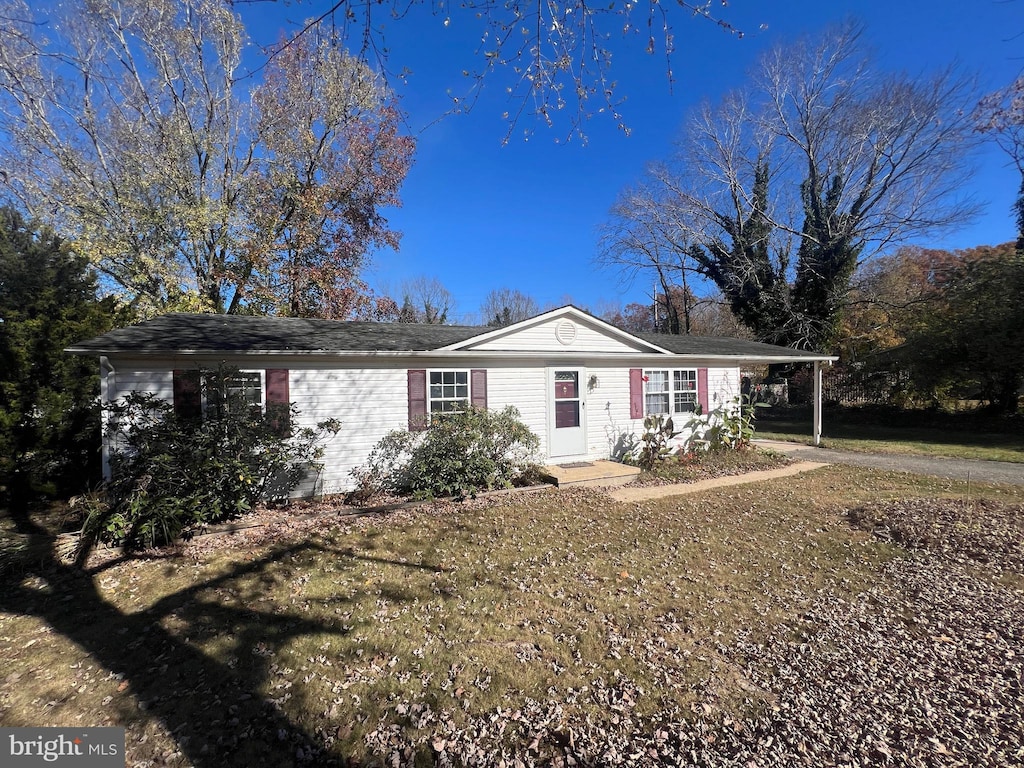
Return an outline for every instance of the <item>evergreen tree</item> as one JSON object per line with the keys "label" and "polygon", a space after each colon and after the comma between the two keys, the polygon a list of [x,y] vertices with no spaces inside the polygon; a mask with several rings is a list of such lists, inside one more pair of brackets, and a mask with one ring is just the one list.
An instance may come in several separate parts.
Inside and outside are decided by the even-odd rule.
{"label": "evergreen tree", "polygon": [[787,276],[788,260],[781,257],[773,258],[770,245],[773,226],[767,214],[769,207],[769,166],[762,157],[756,163],[749,211],[739,212],[734,218],[720,213],[718,222],[726,238],[713,240],[707,252],[697,246],[691,246],[687,253],[714,282],[728,300],[733,313],[763,341],[786,345],[794,343],[792,330],[794,313]]}
{"label": "evergreen tree", "polygon": [[821,178],[813,174],[800,188],[805,215],[798,253],[798,261],[792,291],[795,323],[789,343],[799,347],[818,348],[832,348],[836,343],[849,284],[863,249],[863,243],[857,241],[849,229],[850,222],[855,220],[862,204],[860,200],[853,202],[848,213],[841,210],[844,183],[841,176],[836,176],[823,194]]}
{"label": "evergreen tree", "polygon": [[14,509],[21,509],[34,496],[68,494],[82,489],[99,478],[99,454],[98,375],[96,359],[75,358],[62,352],[68,345],[111,329],[116,313],[113,299],[96,300],[96,281],[84,258],[71,252],[57,235],[26,222],[15,208],[0,208],[0,414],[0,493]]}

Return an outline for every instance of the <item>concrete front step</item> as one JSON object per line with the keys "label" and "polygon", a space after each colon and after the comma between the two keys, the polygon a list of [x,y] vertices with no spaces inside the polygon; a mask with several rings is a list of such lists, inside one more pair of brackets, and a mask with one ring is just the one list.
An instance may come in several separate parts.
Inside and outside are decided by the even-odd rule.
{"label": "concrete front step", "polygon": [[579,462],[586,466],[558,465],[550,465],[543,467],[543,474],[558,487],[611,487],[620,486],[630,482],[640,473],[640,469],[615,462],[603,460],[588,462]]}

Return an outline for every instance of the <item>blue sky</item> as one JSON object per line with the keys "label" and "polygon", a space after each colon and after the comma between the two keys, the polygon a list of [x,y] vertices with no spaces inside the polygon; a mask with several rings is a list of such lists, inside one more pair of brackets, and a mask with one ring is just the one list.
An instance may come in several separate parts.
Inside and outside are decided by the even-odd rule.
{"label": "blue sky", "polygon": [[[504,74],[489,80],[471,112],[438,119],[450,106],[448,92],[462,93],[467,86],[461,70],[474,68],[474,24],[453,8],[450,25],[426,12],[388,26],[391,70],[410,69],[406,84],[396,84],[419,148],[403,189],[403,208],[389,211],[390,222],[404,234],[399,252],[377,252],[368,278],[377,289],[396,290],[403,280],[421,275],[438,278],[455,296],[459,315],[472,315],[490,289],[510,286],[534,297],[542,307],[572,302],[598,311],[609,304],[645,300],[646,284],[623,285],[618,274],[595,265],[598,231],[622,188],[638,179],[647,163],[668,156],[686,113],[704,98],[713,100],[742,83],[758,55],[767,48],[852,16],[865,24],[867,39],[885,69],[914,73],[933,70],[957,61],[978,73],[985,91],[1006,85],[1024,69],[1024,3],[1013,0],[860,0],[732,0],[719,14],[748,33],[740,40],[706,21],[676,14],[675,85],[669,90],[664,55],[645,55],[640,38],[614,42],[614,73],[629,135],[621,132],[611,118],[600,114],[584,125],[588,142],[564,141],[568,127],[564,122],[551,129],[526,117],[506,146],[501,145],[508,126],[501,113],[515,106],[507,100]],[[1005,242],[1016,236],[1010,207],[1021,179],[1004,155],[993,147],[982,152],[971,190],[987,207],[977,222],[929,242],[933,247],[958,248]],[[309,0],[292,6],[257,4],[244,13],[256,42],[271,42],[281,28],[327,9],[327,0]],[[524,142],[522,129],[532,129],[532,136]]]}

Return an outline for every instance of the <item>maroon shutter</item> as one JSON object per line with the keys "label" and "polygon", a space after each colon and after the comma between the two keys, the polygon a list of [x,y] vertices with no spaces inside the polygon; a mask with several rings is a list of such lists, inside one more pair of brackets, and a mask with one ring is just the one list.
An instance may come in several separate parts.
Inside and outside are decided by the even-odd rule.
{"label": "maroon shutter", "polygon": [[409,369],[408,374],[408,397],[409,431],[424,431],[427,427],[427,400],[426,371]]}
{"label": "maroon shutter", "polygon": [[709,409],[708,378],[708,368],[699,368],[697,372],[697,397],[703,413],[707,413]]}
{"label": "maroon shutter", "polygon": [[473,369],[470,374],[471,378],[471,401],[472,405],[483,409],[487,409],[487,371],[484,369]]}
{"label": "maroon shutter", "polygon": [[173,370],[173,409],[175,414],[182,418],[191,419],[200,418],[202,414],[202,408],[200,378],[200,370]]}
{"label": "maroon shutter", "polygon": [[630,419],[636,419],[643,418],[644,404],[643,382],[641,369],[630,369],[629,373],[630,395]]}
{"label": "maroon shutter", "polygon": [[267,369],[265,373],[266,405],[266,413],[271,427],[279,434],[284,435],[288,434],[290,427],[289,369]]}

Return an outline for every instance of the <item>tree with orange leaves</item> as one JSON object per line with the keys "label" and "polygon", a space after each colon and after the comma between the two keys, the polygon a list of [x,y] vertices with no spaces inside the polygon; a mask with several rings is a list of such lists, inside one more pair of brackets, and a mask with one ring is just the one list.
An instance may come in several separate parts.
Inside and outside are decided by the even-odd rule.
{"label": "tree with orange leaves", "polygon": [[264,70],[261,84],[240,77],[247,37],[240,18],[221,0],[123,0],[32,9],[22,0],[0,0],[0,157],[9,190],[25,209],[51,226],[96,267],[107,290],[124,294],[141,314],[174,311],[274,313],[344,318],[392,312],[393,301],[376,299],[359,277],[373,248],[397,245],[399,234],[390,229],[383,210],[399,203],[398,192],[408,168],[415,143],[400,131],[402,117],[394,98],[366,63],[350,55],[330,36],[307,36],[284,49]]}

